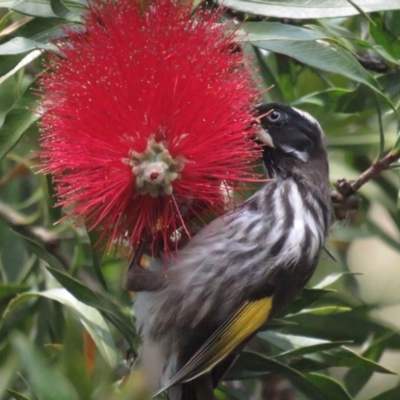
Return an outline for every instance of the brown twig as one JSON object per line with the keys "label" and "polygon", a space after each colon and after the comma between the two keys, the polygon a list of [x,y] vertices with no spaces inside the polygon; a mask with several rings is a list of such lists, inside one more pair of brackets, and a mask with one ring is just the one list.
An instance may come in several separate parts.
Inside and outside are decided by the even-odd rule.
{"label": "brown twig", "polygon": [[376,177],[383,171],[389,168],[391,164],[395,162],[400,158],[400,154],[397,152],[393,152],[395,153],[390,153],[380,160],[374,161],[370,167],[359,176],[356,180],[351,182],[351,186],[353,191],[357,191],[367,182],[372,179]]}
{"label": "brown twig", "polygon": [[375,178],[390,167],[392,163],[396,162],[400,157],[400,152],[389,152],[386,156],[379,160],[373,162],[370,167],[366,170],[355,180],[351,180],[341,179],[336,182],[335,188],[331,193],[331,197],[336,219],[341,220],[348,218],[349,215],[358,209],[360,201],[357,192],[365,183]]}

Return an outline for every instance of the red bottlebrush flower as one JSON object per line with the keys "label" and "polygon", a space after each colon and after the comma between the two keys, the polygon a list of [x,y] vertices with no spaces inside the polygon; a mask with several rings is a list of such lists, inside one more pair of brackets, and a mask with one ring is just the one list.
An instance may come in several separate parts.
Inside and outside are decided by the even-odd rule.
{"label": "red bottlebrush flower", "polygon": [[218,13],[198,12],[191,17],[191,4],[178,0],[135,1],[131,0],[106,0],[92,3],[81,30],[66,29],[68,40],[59,45],[61,57],[51,55],[48,64],[49,70],[41,79],[41,106],[45,109],[41,125],[44,153],[44,171],[53,174],[60,205],[68,209],[68,214],[87,224],[88,230],[97,229],[108,243],[125,238],[134,246],[146,235],[156,240],[163,239],[166,251],[171,247],[170,235],[177,229],[184,229],[186,224],[203,210],[210,209],[220,211],[224,209],[224,196],[221,192],[221,183],[227,182],[235,188],[242,182],[253,178],[251,162],[258,156],[258,150],[250,138],[254,133],[252,107],[256,99],[256,92],[241,52],[231,51],[235,33],[227,32],[227,25],[217,24]]}

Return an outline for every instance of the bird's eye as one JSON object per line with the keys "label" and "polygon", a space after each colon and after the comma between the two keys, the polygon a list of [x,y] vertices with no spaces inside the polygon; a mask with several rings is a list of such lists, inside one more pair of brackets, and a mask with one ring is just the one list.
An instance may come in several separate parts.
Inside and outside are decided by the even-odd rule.
{"label": "bird's eye", "polygon": [[266,117],[270,123],[275,123],[279,122],[282,118],[282,113],[276,110],[271,111]]}

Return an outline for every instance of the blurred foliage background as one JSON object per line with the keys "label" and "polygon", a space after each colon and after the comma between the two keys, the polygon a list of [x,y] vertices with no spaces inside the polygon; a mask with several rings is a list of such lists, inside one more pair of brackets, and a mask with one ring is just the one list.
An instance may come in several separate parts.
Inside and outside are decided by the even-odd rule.
{"label": "blurred foliage background", "polygon": [[[139,375],[130,377],[128,371],[138,343],[130,295],[121,287],[127,261],[113,254],[101,254],[91,245],[96,238],[68,220],[56,224],[63,212],[53,206],[51,178],[38,174],[39,154],[35,88],[36,77],[42,70],[43,52],[54,49],[50,41],[62,35],[61,24],[81,24],[81,16],[87,8],[86,0],[28,0],[0,1],[0,385],[0,399],[33,400],[146,399]],[[279,319],[273,321],[259,334],[229,373],[218,393],[219,399],[314,400],[394,400],[400,398],[399,372],[400,368],[400,263],[399,164],[394,161],[388,169],[360,188],[361,206],[344,221],[333,223],[327,248],[336,261],[326,252],[310,285]],[[263,100],[288,103],[312,113],[327,133],[332,185],[340,178],[354,179],[389,152],[400,153],[398,113],[400,94],[400,0],[306,0],[259,1],[243,0],[224,0],[226,18],[240,23],[246,53],[251,56],[261,88],[270,88]]]}

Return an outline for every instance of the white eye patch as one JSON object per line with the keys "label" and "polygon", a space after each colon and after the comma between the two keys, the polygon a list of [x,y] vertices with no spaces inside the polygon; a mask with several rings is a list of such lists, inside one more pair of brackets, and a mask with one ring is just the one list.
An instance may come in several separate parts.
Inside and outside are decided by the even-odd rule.
{"label": "white eye patch", "polygon": [[312,124],[318,127],[319,130],[322,136],[322,129],[320,125],[317,120],[308,113],[304,111],[298,109],[294,107],[293,106],[293,110],[294,110],[301,116]]}
{"label": "white eye patch", "polygon": [[304,162],[307,162],[309,158],[309,154],[308,153],[304,151],[300,151],[293,148],[289,146],[285,145],[281,145],[280,148],[286,153],[294,156]]}

